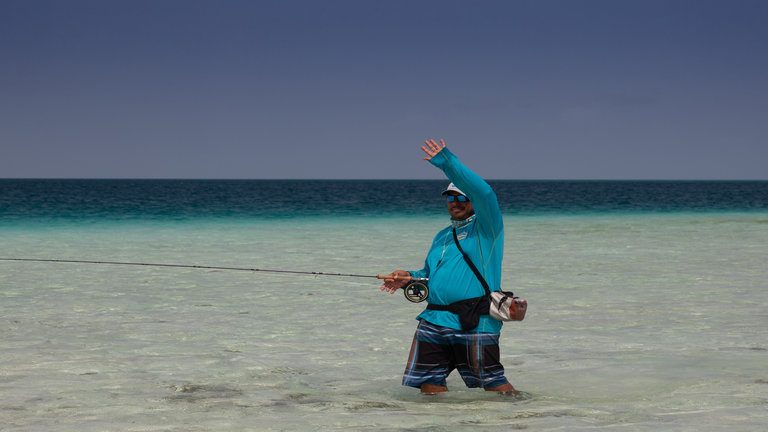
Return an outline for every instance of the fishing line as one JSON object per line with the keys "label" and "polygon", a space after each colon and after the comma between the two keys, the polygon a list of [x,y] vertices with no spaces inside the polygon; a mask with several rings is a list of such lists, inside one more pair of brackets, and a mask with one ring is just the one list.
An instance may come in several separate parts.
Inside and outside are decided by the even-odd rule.
{"label": "fishing line", "polygon": [[[151,267],[182,268],[256,272],[321,276],[366,278],[385,279],[386,275],[367,275],[347,273],[341,273],[287,270],[239,267],[214,266],[160,263],[130,262],[85,260],[52,259],[30,258],[8,258],[0,257],[0,261],[29,262],[56,263],[93,264],[108,265],[141,266]],[[406,299],[412,302],[420,302],[425,300],[428,295],[427,278],[412,278],[410,283],[403,287]]]}

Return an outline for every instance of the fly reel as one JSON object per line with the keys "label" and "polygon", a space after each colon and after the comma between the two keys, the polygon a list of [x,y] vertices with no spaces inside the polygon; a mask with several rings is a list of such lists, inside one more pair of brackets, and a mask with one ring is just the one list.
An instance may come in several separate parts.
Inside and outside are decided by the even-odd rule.
{"label": "fly reel", "polygon": [[404,295],[407,300],[411,302],[416,303],[422,302],[427,299],[429,293],[429,289],[426,283],[426,280],[415,280],[407,284],[404,288]]}

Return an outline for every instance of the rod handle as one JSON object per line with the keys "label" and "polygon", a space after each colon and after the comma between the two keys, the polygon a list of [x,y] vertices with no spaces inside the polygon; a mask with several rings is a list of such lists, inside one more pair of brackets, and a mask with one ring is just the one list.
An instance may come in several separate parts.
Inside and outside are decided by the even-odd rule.
{"label": "rod handle", "polygon": [[400,280],[409,281],[413,279],[410,275],[404,276],[395,275],[389,274],[377,274],[375,278],[383,280],[385,279],[389,279]]}

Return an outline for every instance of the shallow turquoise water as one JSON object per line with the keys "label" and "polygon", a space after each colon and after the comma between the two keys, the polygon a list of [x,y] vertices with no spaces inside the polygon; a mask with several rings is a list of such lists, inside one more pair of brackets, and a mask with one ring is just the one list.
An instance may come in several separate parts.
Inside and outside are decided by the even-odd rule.
{"label": "shallow turquoise water", "polygon": [[[449,379],[450,394],[426,399],[399,383],[420,306],[379,292],[374,280],[120,266],[0,262],[0,422],[7,431],[123,431],[436,430],[588,430],[759,431],[768,421],[768,314],[764,308],[768,301],[768,213],[757,211],[702,212],[506,216],[504,286],[528,298],[531,306],[525,322],[504,325],[501,357],[511,381],[528,396],[518,401],[466,389],[455,375]],[[354,215],[344,216],[199,218],[41,220],[8,223],[0,229],[0,242],[5,256],[161,262],[374,274],[396,268],[419,266],[433,234],[447,222],[435,214]]]}

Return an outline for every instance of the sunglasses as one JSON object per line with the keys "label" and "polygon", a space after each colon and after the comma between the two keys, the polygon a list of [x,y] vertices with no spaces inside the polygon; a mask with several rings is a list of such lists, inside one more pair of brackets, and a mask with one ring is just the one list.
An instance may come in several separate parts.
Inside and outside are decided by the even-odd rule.
{"label": "sunglasses", "polygon": [[446,195],[446,200],[448,203],[457,202],[463,203],[471,201],[469,199],[469,198],[463,195]]}

